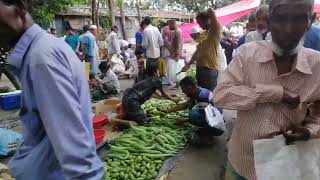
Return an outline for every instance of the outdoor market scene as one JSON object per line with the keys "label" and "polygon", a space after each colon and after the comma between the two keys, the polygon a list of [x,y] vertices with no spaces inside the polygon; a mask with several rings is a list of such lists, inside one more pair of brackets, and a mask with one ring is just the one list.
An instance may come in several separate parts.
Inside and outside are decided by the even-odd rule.
{"label": "outdoor market scene", "polygon": [[0,0],[0,180],[320,180],[320,0],[123,0]]}

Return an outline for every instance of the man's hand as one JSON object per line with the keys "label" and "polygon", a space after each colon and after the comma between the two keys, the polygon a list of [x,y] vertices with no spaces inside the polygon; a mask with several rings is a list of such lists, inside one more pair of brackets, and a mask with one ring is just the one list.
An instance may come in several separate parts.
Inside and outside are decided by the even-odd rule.
{"label": "man's hand", "polygon": [[297,128],[296,128],[291,132],[293,133],[287,133],[289,132],[284,133],[284,137],[286,138],[286,144],[288,145],[292,144],[296,141],[306,141],[310,139],[311,135],[309,131],[305,128],[301,127]]}
{"label": "man's hand", "polygon": [[289,92],[285,90],[284,93],[282,100],[282,102],[287,104],[290,109],[294,109],[298,107],[300,103],[300,96],[296,94]]}
{"label": "man's hand", "polygon": [[212,17],[212,16],[216,14],[215,13],[214,9],[210,7],[207,12],[208,12],[208,15]]}

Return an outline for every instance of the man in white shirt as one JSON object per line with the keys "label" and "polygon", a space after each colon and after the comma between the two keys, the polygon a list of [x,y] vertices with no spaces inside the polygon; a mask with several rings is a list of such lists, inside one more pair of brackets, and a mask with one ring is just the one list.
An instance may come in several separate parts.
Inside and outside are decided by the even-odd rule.
{"label": "man in white shirt", "polygon": [[112,26],[110,34],[108,35],[106,40],[108,44],[108,56],[109,60],[111,60],[112,56],[116,54],[120,54],[121,50],[120,52],[120,45],[119,40],[117,34],[117,33],[119,29],[117,26]]}
{"label": "man in white shirt", "polygon": [[270,38],[269,28],[268,21],[268,6],[266,5],[262,5],[264,6],[259,7],[256,13],[256,23],[257,29],[254,31],[250,32],[246,35],[245,42],[246,43],[265,40]]}
{"label": "man in white shirt", "polygon": [[146,17],[143,21],[144,24],[145,22],[146,27],[143,32],[144,34],[142,43],[142,47],[147,49],[146,55],[147,59],[146,64],[146,75],[150,77],[154,76],[155,73],[157,73],[158,69],[159,62],[158,62],[160,55],[160,49],[164,44],[161,34],[158,28],[151,25],[151,21],[150,17]]}

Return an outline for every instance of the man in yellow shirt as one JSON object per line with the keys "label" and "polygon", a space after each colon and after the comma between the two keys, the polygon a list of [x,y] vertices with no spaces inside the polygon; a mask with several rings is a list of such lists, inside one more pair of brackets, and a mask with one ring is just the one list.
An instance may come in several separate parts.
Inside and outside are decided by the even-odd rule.
{"label": "man in yellow shirt", "polygon": [[195,61],[197,66],[196,70],[198,85],[201,87],[208,89],[212,91],[216,87],[217,83],[218,71],[218,50],[220,43],[221,31],[221,27],[218,21],[214,11],[212,8],[209,8],[207,12],[200,13],[197,17],[197,21],[202,29],[206,30],[201,37],[199,44],[198,43],[197,49],[190,61],[181,71],[187,71]]}

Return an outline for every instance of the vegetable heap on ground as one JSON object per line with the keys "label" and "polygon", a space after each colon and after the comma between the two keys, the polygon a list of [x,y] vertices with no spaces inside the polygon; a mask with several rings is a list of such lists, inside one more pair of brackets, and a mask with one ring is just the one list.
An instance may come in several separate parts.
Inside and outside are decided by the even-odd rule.
{"label": "vegetable heap on ground", "polygon": [[136,127],[132,126],[129,130],[114,141],[110,146],[110,151],[105,160],[106,175],[105,180],[111,180],[115,179],[120,180],[152,180],[156,178],[161,167],[164,161],[165,160],[175,155],[179,150],[184,148],[187,142],[187,134],[190,132],[191,126],[179,126],[175,125],[175,120],[180,117],[187,116],[187,112],[183,111],[175,113],[164,113],[159,110],[171,108],[171,107],[175,106],[175,103],[167,100],[151,99],[144,104],[143,107],[151,121],[151,127]]}

